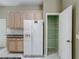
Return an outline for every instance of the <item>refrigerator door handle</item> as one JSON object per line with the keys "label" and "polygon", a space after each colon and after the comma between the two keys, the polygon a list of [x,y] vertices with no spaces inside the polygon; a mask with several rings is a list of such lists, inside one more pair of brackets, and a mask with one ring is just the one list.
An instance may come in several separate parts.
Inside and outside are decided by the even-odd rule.
{"label": "refrigerator door handle", "polygon": [[26,40],[31,40],[31,33],[25,33],[24,37],[28,39]]}
{"label": "refrigerator door handle", "polygon": [[25,34],[25,37],[31,37],[31,35],[29,34]]}

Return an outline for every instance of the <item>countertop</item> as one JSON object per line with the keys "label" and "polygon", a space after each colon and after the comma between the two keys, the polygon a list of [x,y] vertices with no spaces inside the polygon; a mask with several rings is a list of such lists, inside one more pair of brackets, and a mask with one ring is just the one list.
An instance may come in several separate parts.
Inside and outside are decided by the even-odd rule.
{"label": "countertop", "polygon": [[9,34],[8,33],[7,38],[23,38],[24,36],[20,34]]}

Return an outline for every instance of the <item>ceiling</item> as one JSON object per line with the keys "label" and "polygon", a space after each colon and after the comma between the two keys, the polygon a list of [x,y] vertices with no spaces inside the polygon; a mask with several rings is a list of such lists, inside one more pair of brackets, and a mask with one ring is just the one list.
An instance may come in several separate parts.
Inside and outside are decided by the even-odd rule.
{"label": "ceiling", "polygon": [[13,6],[26,5],[41,5],[43,2],[43,0],[0,0],[0,6]]}

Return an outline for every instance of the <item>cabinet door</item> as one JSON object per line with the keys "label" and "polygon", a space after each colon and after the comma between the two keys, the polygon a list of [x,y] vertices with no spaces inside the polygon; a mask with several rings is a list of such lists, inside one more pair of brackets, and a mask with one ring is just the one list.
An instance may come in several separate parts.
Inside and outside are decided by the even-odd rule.
{"label": "cabinet door", "polygon": [[17,38],[17,52],[23,52],[23,39],[21,38]]}
{"label": "cabinet door", "polygon": [[21,17],[20,22],[20,28],[23,29],[23,20],[24,22],[23,16],[23,12],[21,12],[20,17]]}
{"label": "cabinet door", "polygon": [[11,52],[16,52],[16,48],[17,50],[16,45],[16,39],[14,38],[8,38],[8,50]]}
{"label": "cabinet door", "polygon": [[28,10],[24,13],[23,18],[25,20],[33,20],[34,19],[33,16],[33,11],[31,10],[28,11]]}
{"label": "cabinet door", "polygon": [[13,28],[15,27],[14,22],[15,22],[14,18],[15,20],[14,13],[15,12],[10,12],[8,17],[8,21],[7,19],[8,23],[7,21],[8,27]]}
{"label": "cabinet door", "polygon": [[43,17],[42,13],[43,14],[41,10],[36,10],[35,9],[34,14],[33,16],[35,20],[39,20],[42,19],[42,15]]}
{"label": "cabinet door", "polygon": [[16,12],[15,15],[15,29],[17,28],[21,28],[20,27],[21,23],[20,25],[21,16],[20,12]]}

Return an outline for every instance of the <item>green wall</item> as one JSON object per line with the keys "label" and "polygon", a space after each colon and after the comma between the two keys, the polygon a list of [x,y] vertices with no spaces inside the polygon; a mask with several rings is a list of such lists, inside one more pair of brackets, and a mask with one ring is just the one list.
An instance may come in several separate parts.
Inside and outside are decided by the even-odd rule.
{"label": "green wall", "polygon": [[58,16],[53,16],[49,15],[48,18],[48,48],[57,48],[58,46]]}

